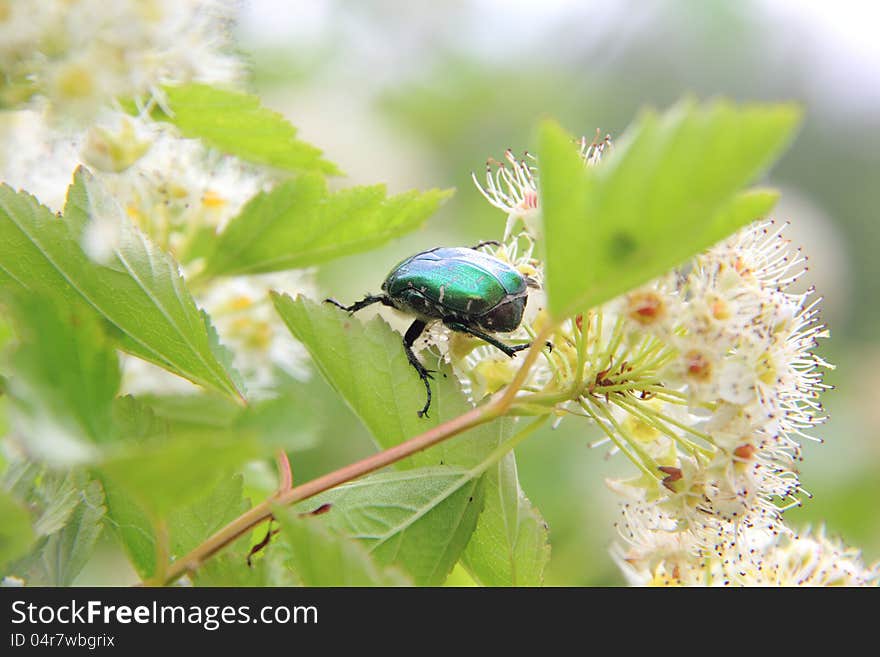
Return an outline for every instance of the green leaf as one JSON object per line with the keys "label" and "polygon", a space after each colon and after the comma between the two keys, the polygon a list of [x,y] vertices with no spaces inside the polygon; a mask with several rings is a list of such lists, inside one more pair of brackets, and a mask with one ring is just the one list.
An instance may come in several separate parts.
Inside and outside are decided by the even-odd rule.
{"label": "green leaf", "polygon": [[212,429],[217,437],[226,436],[230,438],[244,434],[255,436],[265,448],[280,447],[290,451],[303,450],[316,446],[319,419],[303,389],[299,384],[288,383],[276,388],[277,397],[259,400],[244,408],[219,395],[205,394],[173,395],[142,395],[137,398],[138,404],[171,431],[189,430],[200,431]]}
{"label": "green leaf", "polygon": [[335,258],[372,249],[419,227],[450,196],[451,191],[430,190],[425,192],[412,191],[390,197],[386,196],[385,186],[355,187],[329,194],[325,179],[315,175],[306,175],[280,184],[272,190],[256,195],[229,224],[217,239],[215,250],[208,257],[205,274],[210,275],[234,275],[262,273],[310,266]]}
{"label": "green leaf", "polygon": [[171,539],[171,553],[178,557],[184,556],[210,536],[246,510],[248,506],[243,498],[243,479],[241,475],[235,475],[221,481],[210,494],[188,506],[172,512],[168,520],[168,528]]}
{"label": "green leaf", "polygon": [[99,483],[92,480],[81,470],[74,470],[63,473],[50,471],[45,466],[29,461],[16,459],[11,461],[2,478],[2,488],[8,491],[18,502],[28,509],[36,541],[26,555],[9,565],[7,572],[21,578],[29,585],[41,585],[66,586],[71,584],[91,555],[96,540],[101,532],[104,513],[104,494]]}
{"label": "green leaf", "polygon": [[[8,420],[8,398],[5,394],[6,385],[6,381],[4,377],[0,376],[0,437],[4,437],[7,433],[9,429]],[[0,453],[0,467],[1,469],[4,462],[3,455]]]}
{"label": "green leaf", "polygon": [[[6,316],[6,312],[4,307],[0,304],[0,311],[3,311],[3,316],[0,316],[0,353],[2,353],[6,346],[13,336],[13,332],[11,323]],[[0,381],[0,394],[5,389],[2,385],[2,381]],[[2,278],[0,278],[0,286],[2,286]],[[6,364],[4,363],[0,363],[0,367]],[[0,272],[0,277],[2,277],[2,272]]]}
{"label": "green leaf", "polygon": [[456,563],[474,531],[483,503],[482,471],[442,466],[379,474],[342,486],[310,499],[298,508],[303,511],[329,502],[331,509],[323,516],[329,524],[364,543],[378,563],[400,565],[410,574],[418,585],[441,585]]}
{"label": "green leaf", "polygon": [[277,391],[281,393],[278,397],[257,401],[242,412],[234,426],[234,431],[238,432],[253,433],[266,447],[280,447],[288,451],[301,451],[315,447],[319,441],[318,430],[322,419],[316,411],[311,400],[306,395],[302,386],[284,386]]}
{"label": "green leaf", "polygon": [[262,106],[257,96],[196,83],[164,87],[169,115],[158,109],[154,117],[174,123],[184,136],[202,140],[206,145],[244,160],[285,170],[299,172],[309,171],[332,175],[341,174],[336,166],[321,157],[322,153],[318,148],[296,139],[296,129],[280,114]]}
{"label": "green leaf", "polygon": [[281,532],[278,538],[286,544],[288,561],[296,578],[304,586],[406,586],[412,582],[397,569],[379,566],[363,545],[331,530],[318,518],[301,518],[289,509],[275,509],[274,514],[280,525]]}
{"label": "green leaf", "polygon": [[108,480],[115,492],[123,491],[152,518],[164,518],[170,510],[184,506],[210,490],[218,481],[248,460],[259,456],[259,449],[252,437],[221,438],[208,431],[208,433],[176,434],[172,439],[147,441],[127,448],[118,455],[107,459],[97,467],[103,480]]}
{"label": "green leaf", "polygon": [[19,329],[20,343],[10,359],[11,371],[9,390],[16,429],[28,452],[43,461],[62,466],[93,460],[97,455],[95,444],[113,441],[112,408],[120,380],[119,366],[115,348],[109,342],[93,313],[83,313],[79,306],[60,306],[48,297],[17,295],[12,305]]}
{"label": "green leaf", "polygon": [[11,492],[16,498],[30,509],[33,519],[33,528],[36,535],[41,537],[49,535],[61,529],[66,523],[79,501],[79,488],[84,487],[87,482],[82,480],[82,474],[75,471],[64,475],[48,471],[46,467],[38,463],[22,459],[15,459],[9,463],[2,477],[2,488]]}
{"label": "green leaf", "polygon": [[158,417],[154,410],[140,399],[128,395],[115,398],[113,406],[113,423],[116,434],[121,441],[134,443],[152,439],[166,439],[170,436],[171,423],[164,418]]}
{"label": "green leaf", "polygon": [[[240,475],[228,476],[229,467],[221,467],[220,477],[201,468],[198,475],[204,478],[203,482],[190,480],[182,489],[183,497],[172,501],[163,496],[151,495],[142,489],[151,481],[133,483],[123,480],[120,484],[118,471],[109,476],[105,473],[100,474],[107,496],[107,521],[129,558],[138,575],[145,580],[155,574],[157,553],[156,522],[164,517],[170,555],[179,559],[217,530],[246,510],[247,506],[242,497],[242,479]],[[172,495],[180,493],[181,487],[174,481]],[[174,464],[168,466],[169,477],[174,477]],[[146,467],[154,469],[155,464],[148,462]],[[243,566],[245,560],[243,556],[238,563]],[[168,458],[174,458],[175,453],[169,453]]]}
{"label": "green leaf", "polygon": [[800,119],[799,109],[790,105],[737,107],[724,101],[703,106],[684,101],[661,116],[646,112],[627,132],[599,166],[585,167],[569,136],[551,120],[540,124],[539,136],[540,185],[545,237],[545,278],[550,312],[559,319],[594,307],[665,272],[738,229],[769,212],[777,196],[771,192],[755,191],[740,195],[742,188],[769,167],[787,145]]}
{"label": "green leaf", "polygon": [[156,567],[156,540],[152,521],[142,506],[124,489],[106,477],[99,474],[99,479],[102,483],[106,498],[107,514],[104,521],[111,529],[127,554],[132,565],[139,576],[144,580],[154,575]]}
{"label": "green leaf", "polygon": [[[187,290],[174,261],[147,241],[82,167],[77,172],[68,196],[64,220],[60,219],[25,193],[15,193],[7,185],[0,186],[0,285],[11,285],[58,299],[63,303],[85,305],[116,328],[122,348],[194,382],[238,398],[244,396],[229,369],[222,364],[223,355],[212,341],[208,324]],[[93,217],[101,217],[101,221],[118,233],[118,242],[106,264],[99,264],[88,257],[79,244]]]}
{"label": "green leaf", "polygon": [[136,397],[138,402],[153,413],[155,417],[176,428],[209,429],[223,430],[233,426],[243,412],[242,407],[223,396],[208,394],[190,394],[162,395],[147,394]]}
{"label": "green leaf", "polygon": [[168,551],[179,558],[245,510],[246,505],[242,498],[242,480],[231,473],[254,455],[254,441],[246,436],[238,439],[220,438],[213,434],[189,434],[177,432],[172,439],[152,440],[129,447],[124,454],[108,461],[96,470],[107,494],[107,521],[141,578],[147,579],[155,574],[157,553],[157,524],[161,522],[168,537]]}
{"label": "green leaf", "polygon": [[453,569],[442,586],[446,587],[455,588],[476,587],[478,584],[460,562]]}
{"label": "green leaf", "polygon": [[[276,308],[294,335],[309,351],[315,364],[329,382],[342,396],[368,428],[381,448],[388,448],[472,409],[461,391],[454,375],[445,364],[438,365],[439,371],[432,382],[433,398],[430,418],[419,418],[415,412],[424,404],[424,387],[404,354],[401,336],[378,317],[364,324],[329,304],[319,304],[301,297],[296,299],[272,293]],[[491,500],[498,497],[519,499],[520,493],[514,477],[487,477],[483,485],[489,503],[479,519],[475,536],[488,536],[469,548],[473,574],[485,583],[498,583],[505,580],[498,572],[508,568],[507,579],[538,584],[544,561],[533,558],[526,546],[531,538],[540,535],[523,527],[523,534],[515,533],[510,544],[499,552],[496,527],[512,520],[497,517],[503,510]],[[500,420],[473,428],[465,434],[397,463],[399,469],[441,465],[475,468],[478,476],[495,464],[493,450],[510,438],[513,423],[509,420]],[[524,515],[530,507],[522,501]],[[516,570],[529,575],[517,576]]]}
{"label": "green leaf", "polygon": [[55,586],[70,586],[92,555],[95,544],[102,530],[102,521],[105,511],[103,489],[98,481],[90,481],[86,486],[78,491],[78,504],[63,529],[49,536],[41,554],[42,567],[46,575],[47,584]]}
{"label": "green leaf", "polygon": [[7,491],[0,491],[0,567],[4,567],[9,561],[17,558],[27,551],[35,538],[28,512]]}
{"label": "green leaf", "polygon": [[78,482],[84,487],[75,489],[74,507],[63,527],[52,533],[39,542],[28,557],[17,562],[9,570],[30,585],[51,586],[70,586],[92,555],[95,543],[102,530],[102,520],[105,513],[104,494],[100,483],[96,481],[89,481],[81,475]]}
{"label": "green leaf", "polygon": [[547,528],[540,514],[526,497],[519,486],[514,452],[510,452],[495,466],[487,471],[484,510],[479,523],[463,555],[463,563],[476,581],[485,586],[539,586],[543,584],[544,571],[550,556],[550,546]]}

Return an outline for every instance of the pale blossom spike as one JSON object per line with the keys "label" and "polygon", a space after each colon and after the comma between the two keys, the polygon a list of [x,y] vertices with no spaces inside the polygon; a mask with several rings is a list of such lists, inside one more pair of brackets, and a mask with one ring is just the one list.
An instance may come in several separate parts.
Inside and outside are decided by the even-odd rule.
{"label": "pale blossom spike", "polygon": [[[810,496],[800,484],[801,441],[818,439],[813,433],[826,417],[819,398],[826,388],[821,373],[830,366],[814,353],[818,340],[829,335],[819,318],[819,301],[813,289],[794,293],[790,287],[806,273],[806,256],[783,236],[787,222],[759,221],[695,257],[689,264],[561,325],[551,340],[558,348],[543,356],[530,373],[524,390],[555,398],[554,426],[569,415],[587,416],[603,437],[591,444],[609,446],[608,455],[623,454],[638,468],[638,477],[608,482],[610,487],[630,501],[622,507],[621,540],[613,552],[634,583],[696,583],[701,576],[715,583],[791,583],[801,578],[777,565],[807,544],[784,525],[783,514]],[[501,163],[492,161],[484,184],[476,186],[492,205],[509,213],[501,253],[515,254],[516,241],[527,235],[531,247],[540,237],[540,206],[537,195],[538,168],[529,156],[518,160],[509,149]],[[464,385],[476,401],[506,386],[517,369],[487,348],[452,347],[448,351]],[[850,583],[877,583],[876,572],[854,562],[842,571],[814,578],[811,583],[835,580]],[[587,165],[598,165],[612,141],[597,134],[593,140],[581,139],[574,145]],[[826,555],[851,554],[820,537],[808,543],[817,563],[827,563]],[[536,336],[546,319],[540,311],[520,326],[523,340]],[[528,266],[541,270],[530,249]],[[575,397],[559,392],[580,391]],[[747,575],[734,576],[737,567]]]}

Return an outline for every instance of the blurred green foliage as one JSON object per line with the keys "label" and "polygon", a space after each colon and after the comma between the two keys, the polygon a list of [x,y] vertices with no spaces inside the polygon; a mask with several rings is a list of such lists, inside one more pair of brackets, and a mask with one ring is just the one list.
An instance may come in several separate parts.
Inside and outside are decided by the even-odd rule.
{"label": "blurred green foliage", "polygon": [[[872,229],[880,196],[877,110],[853,109],[815,85],[807,38],[774,47],[789,25],[770,21],[759,3],[618,3],[604,7],[556,6],[546,19],[531,25],[526,14],[496,16],[482,12],[489,3],[475,1],[406,9],[399,3],[323,3],[327,20],[306,40],[289,39],[284,47],[257,35],[243,43],[252,58],[254,92],[299,127],[298,133],[250,96],[197,88],[171,93],[180,129],[227,150],[246,142],[252,147],[239,155],[280,168],[331,170],[312,142],[353,178],[319,185],[317,199],[346,197],[338,188],[383,181],[390,188],[457,188],[457,193],[421,230],[384,244],[401,231],[416,229],[445,195],[434,192],[415,202],[415,216],[393,224],[383,188],[364,188],[353,206],[342,203],[334,216],[356,209],[354,227],[385,225],[381,239],[358,244],[379,249],[326,263],[320,258],[295,262],[320,265],[320,292],[348,299],[376,290],[393,263],[419,249],[497,238],[506,219],[474,190],[470,171],[482,172],[488,159],[537,147],[533,127],[545,116],[556,116],[567,129],[591,135],[597,125],[616,138],[645,105],[665,107],[683,95],[800,102],[807,110],[804,130],[769,182],[783,186],[782,214],[787,196],[799,199],[804,213],[787,216],[819,266],[812,280],[826,295],[834,337],[821,351],[840,367],[827,378],[838,387],[827,399],[832,421],[819,431],[826,443],[806,445],[800,479],[815,498],[785,516],[792,525],[825,524],[872,559],[880,558],[880,516],[873,512],[880,497],[877,401],[880,381],[879,306],[869,301],[880,296],[880,232]],[[72,483],[39,470],[22,473],[41,523],[32,535],[20,501],[3,495],[4,515],[14,520],[0,535],[1,558],[13,561],[37,540],[71,567],[54,571],[48,560],[22,560],[17,571],[51,583],[117,583],[155,574],[162,549],[178,554],[190,549],[276,485],[269,455],[279,443],[292,452],[294,481],[303,482],[415,433],[389,430],[382,397],[348,390],[364,367],[357,357],[340,364],[356,368],[327,375],[361,417],[316,372],[308,383],[291,383],[280,400],[241,409],[220,398],[113,398],[119,381],[114,361],[101,349],[87,365],[108,372],[107,385],[94,393],[93,413],[81,421],[84,437],[98,420],[131,437],[125,449],[77,484],[83,497],[71,496]],[[543,563],[543,515],[553,548],[546,574],[547,585],[612,585],[623,581],[609,554],[618,502],[603,480],[633,473],[628,462],[588,447],[597,436],[580,422],[564,421],[556,428],[545,427],[500,463],[491,462],[492,487],[520,485],[529,498],[494,513],[527,518],[538,571]],[[30,313],[32,326],[63,325],[71,342],[110,321],[125,335],[147,341],[155,360],[235,398],[238,389],[212,334],[188,298],[178,295],[173,313],[198,329],[200,340],[192,354],[176,352],[175,321],[140,336],[140,323],[152,308],[117,317],[101,302],[82,324],[63,312]],[[333,559],[347,563],[340,582],[401,583],[400,574],[339,538],[300,521],[291,511],[283,517],[282,554],[299,564],[303,581],[340,575]],[[473,470],[510,429],[498,423],[400,465],[427,468],[435,457],[477,487]],[[195,584],[284,582],[275,557],[261,555],[254,570],[241,566],[254,537],[244,537],[196,575]],[[78,250],[58,248],[56,259],[35,248],[24,262],[50,281],[85,266],[97,282],[115,271],[76,260]],[[348,347],[368,361],[368,337],[387,350],[397,372],[389,385],[412,374],[399,349],[399,336],[381,322],[368,322]],[[294,301],[280,296],[290,327],[304,342],[344,344],[333,308],[313,309],[311,319],[326,311],[326,322],[310,335]],[[41,351],[33,338],[12,363],[36,385],[54,382],[50,350]],[[480,541],[447,583],[504,582],[479,554]],[[455,559],[426,559],[423,549],[406,546],[419,582],[440,583]],[[466,487],[449,495],[490,547],[498,537],[497,527],[482,527],[469,506],[480,494]],[[282,189],[258,218],[290,240]],[[3,193],[36,226],[60,230],[51,215],[5,189]],[[205,123],[202,92],[230,107],[229,123]],[[178,288],[176,276],[157,281],[148,300],[162,311]],[[438,407],[464,404],[450,380],[438,384]],[[279,140],[301,147],[295,161],[278,160],[272,146]],[[232,222],[220,247],[238,247],[248,231]],[[107,534],[115,532],[132,565],[121,565]],[[149,252],[136,258],[144,272],[165,263]],[[0,430],[10,398],[20,405],[26,394],[0,395]],[[83,177],[78,200],[67,212],[86,216]],[[260,270],[272,252],[252,254],[247,266]],[[253,457],[242,477],[229,475],[238,463]],[[0,347],[9,336],[8,326],[0,320]],[[168,451],[170,433],[187,438]],[[86,300],[113,286],[96,284]],[[192,360],[207,360],[210,368],[193,370]],[[284,253],[293,247],[284,240],[271,243]],[[384,518],[372,505],[364,516]],[[87,564],[85,556],[97,542],[98,551]],[[420,537],[416,518],[408,537]],[[168,524],[155,522],[173,508]],[[195,427],[210,424],[208,438]],[[102,518],[113,531],[100,532]]]}

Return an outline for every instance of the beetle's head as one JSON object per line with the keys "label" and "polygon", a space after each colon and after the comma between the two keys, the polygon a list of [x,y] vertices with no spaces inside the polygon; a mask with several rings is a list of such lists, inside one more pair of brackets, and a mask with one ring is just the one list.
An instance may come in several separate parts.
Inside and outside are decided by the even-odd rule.
{"label": "beetle's head", "polygon": [[491,310],[475,320],[475,323],[488,332],[510,332],[516,329],[520,325],[527,300],[527,295],[521,293],[521,295],[509,298],[496,306]]}

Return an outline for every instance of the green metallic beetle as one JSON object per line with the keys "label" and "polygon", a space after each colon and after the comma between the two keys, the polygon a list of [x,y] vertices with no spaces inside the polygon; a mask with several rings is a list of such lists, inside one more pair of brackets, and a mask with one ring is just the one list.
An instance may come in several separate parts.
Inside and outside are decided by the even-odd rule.
{"label": "green metallic beetle", "polygon": [[530,344],[508,345],[489,334],[513,332],[520,324],[527,301],[528,288],[537,286],[535,282],[504,261],[479,251],[482,246],[500,244],[496,242],[482,242],[472,248],[440,247],[418,253],[399,263],[388,275],[382,285],[382,294],[369,296],[346,307],[333,299],[324,300],[352,314],[377,302],[416,317],[404,335],[403,344],[409,361],[426,387],[427,401],[418,416],[426,416],[431,403],[430,371],[417,359],[412,350],[414,343],[430,323],[438,320],[451,330],[470,334],[497,348],[510,357],[527,348]]}

